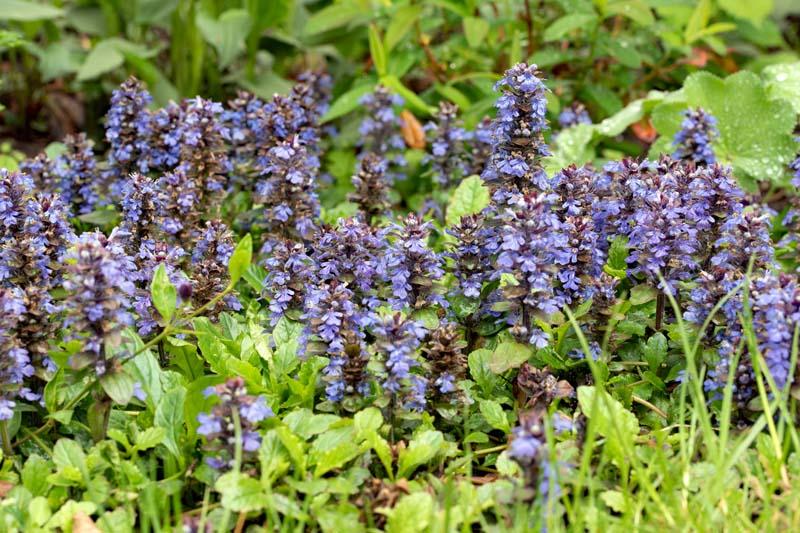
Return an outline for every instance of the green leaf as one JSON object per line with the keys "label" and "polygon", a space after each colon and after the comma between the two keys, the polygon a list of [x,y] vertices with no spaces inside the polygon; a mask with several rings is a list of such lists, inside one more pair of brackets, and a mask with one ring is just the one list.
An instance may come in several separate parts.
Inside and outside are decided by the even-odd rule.
{"label": "green leaf", "polygon": [[767,92],[772,99],[781,98],[786,100],[791,103],[794,108],[796,113],[800,114],[800,61],[788,64],[781,64],[771,65],[767,67],[761,72],[765,80]]}
{"label": "green leaf", "polygon": [[748,20],[758,26],[764,19],[770,15],[774,6],[774,0],[718,0],[718,5],[729,14],[737,18]]}
{"label": "green leaf", "polygon": [[47,477],[51,472],[49,462],[37,455],[31,455],[25,462],[24,466],[21,473],[22,483],[25,488],[34,496],[45,496],[49,490],[50,486],[47,481]]}
{"label": "green leaf", "polygon": [[163,321],[161,325],[167,325],[173,318],[177,305],[177,291],[167,275],[165,264],[159,264],[154,273],[150,289],[151,298],[154,306],[161,316]]}
{"label": "green leaf", "polygon": [[[712,145],[719,160],[731,163],[740,177],[778,182],[784,178],[786,166],[794,157],[796,145],[792,135],[796,121],[795,109],[785,100],[773,100],[769,98],[765,84],[755,73],[742,71],[723,80],[707,72],[698,72],[688,77],[683,90],[685,105],[692,107],[701,107],[716,117],[720,138]],[[669,138],[673,138],[680,123],[677,117],[669,122],[662,119],[654,123],[661,134]],[[664,103],[674,115],[679,115],[679,105]]]}
{"label": "green leaf", "polygon": [[688,21],[684,34],[684,39],[687,44],[690,44],[701,37],[701,32],[705,29],[708,24],[709,19],[711,15],[712,7],[711,0],[700,0],[697,4]]}
{"label": "green leaf", "polygon": [[303,33],[310,36],[337,28],[348,24],[368,14],[364,12],[358,3],[335,3],[316,12],[308,19],[303,29]]}
{"label": "green leaf", "polygon": [[463,29],[468,45],[472,48],[480,48],[490,29],[489,24],[485,19],[471,16],[463,18]]}
{"label": "green leaf", "polygon": [[104,40],[96,44],[86,58],[78,71],[77,76],[77,81],[88,81],[96,78],[121,66],[124,61],[124,55],[118,49],[115,43],[109,40]]}
{"label": "green leaf", "polygon": [[644,347],[643,352],[644,358],[650,368],[653,372],[657,372],[663,362],[666,358],[667,352],[667,339],[662,333],[658,332],[651,336],[648,340]]}
{"label": "green leaf", "polygon": [[304,442],[286,426],[275,427],[275,431],[284,447],[285,447],[296,468],[301,476],[305,476],[306,468],[306,452]]}
{"label": "green leaf", "polygon": [[492,350],[484,349],[479,349],[470,353],[468,357],[468,364],[470,371],[470,375],[481,388],[485,396],[489,395],[494,388],[497,381],[497,377],[492,371],[489,365],[493,354]]}
{"label": "green leaf", "polygon": [[387,73],[387,69],[388,63],[386,51],[376,25],[372,24],[369,28],[369,32],[368,36],[370,52],[373,63],[379,76],[385,76]]}
{"label": "green leaf", "polygon": [[81,472],[87,472],[86,456],[81,446],[75,441],[70,439],[62,438],[57,441],[53,449],[52,458],[56,466],[60,468],[68,467],[72,467]]}
{"label": "green leaf", "polygon": [[545,42],[554,41],[560,39],[572,31],[580,29],[586,29],[597,22],[597,15],[589,13],[573,13],[562,17],[549,24],[543,35]]}
{"label": "green leaf", "polygon": [[133,4],[134,20],[137,24],[148,25],[166,20],[175,10],[180,0],[137,0]]}
{"label": "green leaf", "polygon": [[486,421],[494,428],[502,431],[507,434],[510,430],[510,424],[506,415],[502,407],[498,402],[491,400],[480,400],[479,407],[481,413]]}
{"label": "green leaf", "polygon": [[36,2],[30,2],[22,0],[0,0],[0,20],[15,21],[27,21],[46,20],[60,17],[64,15],[64,11],[60,8]]}
{"label": "green leaf", "polygon": [[375,87],[373,83],[367,83],[355,87],[340,96],[333,102],[328,110],[321,119],[321,122],[327,122],[344,115],[352,111],[358,107],[360,99],[365,95],[373,91]]}
{"label": "green leaf", "polygon": [[318,455],[315,467],[314,477],[319,478],[329,471],[341,467],[362,453],[361,447],[351,440],[340,442],[340,443]]}
{"label": "green leaf", "polygon": [[235,59],[237,55],[245,50],[245,40],[253,25],[253,21],[249,13],[244,9],[229,9],[221,14],[216,20],[203,11],[199,12],[196,19],[197,26],[206,42],[213,46],[217,52],[219,68],[225,68]]}
{"label": "green leaf", "polygon": [[230,472],[220,476],[215,485],[215,489],[221,494],[221,503],[223,507],[234,512],[250,512],[257,511],[264,509],[269,500],[267,498],[260,483],[256,480],[246,475],[236,472]]}
{"label": "green leaf", "polygon": [[384,421],[383,417],[379,409],[374,407],[370,407],[355,414],[354,419],[354,426],[357,432],[362,433],[366,433],[370,431],[376,431],[380,429]]}
{"label": "green leaf", "polygon": [[166,428],[166,432],[163,444],[174,457],[180,461],[184,460],[180,448],[181,438],[184,432],[184,411],[186,395],[186,390],[182,387],[178,387],[166,393],[156,407],[154,423],[161,427]]}
{"label": "green leaf", "polygon": [[578,390],[578,400],[582,411],[595,426],[599,434],[607,439],[606,446],[617,466],[624,464],[628,453],[632,452],[635,438],[639,431],[639,425],[635,415],[624,408],[622,404],[604,391],[591,386],[580,386]]}
{"label": "green leaf", "polygon": [[155,426],[146,429],[137,435],[134,448],[135,451],[147,450],[155,447],[162,443],[165,439],[167,434],[166,428]]}
{"label": "green leaf", "polygon": [[103,389],[114,402],[120,405],[127,405],[130,401],[133,395],[134,387],[134,381],[131,375],[125,370],[113,371],[104,374],[99,380]]}
{"label": "green leaf", "polygon": [[489,367],[494,374],[501,374],[510,369],[519,367],[533,355],[533,350],[531,346],[513,341],[507,341],[498,345],[493,352],[489,363]]}
{"label": "green leaf", "polygon": [[448,202],[446,217],[447,226],[456,226],[460,221],[462,216],[470,215],[479,213],[490,204],[490,198],[489,189],[483,184],[483,180],[478,175],[474,175],[463,179],[451,196]]}
{"label": "green leaf", "polygon": [[628,240],[625,236],[616,236],[612,242],[609,250],[607,262],[603,270],[610,275],[623,280],[627,275]]}
{"label": "green leaf", "polygon": [[400,452],[398,464],[398,471],[397,476],[401,478],[408,477],[419,467],[428,463],[436,457],[445,442],[443,434],[440,431],[428,430],[420,433],[411,441],[408,447]]}
{"label": "green leaf", "polygon": [[232,285],[238,282],[249,267],[252,261],[253,249],[251,234],[247,234],[244,238],[240,240],[231,256],[228,267]]}
{"label": "green leaf", "polygon": [[590,162],[594,157],[595,153],[592,144],[594,136],[594,127],[586,124],[579,124],[561,131],[555,140],[555,148],[552,155],[544,161],[548,170],[554,173],[571,164],[576,164],[580,165]]}
{"label": "green leaf", "polygon": [[408,5],[400,8],[393,14],[384,36],[384,46],[387,53],[391,51],[405,36],[419,17],[422,12],[422,6],[418,5]]}
{"label": "green leaf", "polygon": [[386,529],[386,533],[414,533],[427,530],[430,523],[434,505],[432,496],[427,492],[422,491],[407,495],[400,499],[391,511],[387,522]]}

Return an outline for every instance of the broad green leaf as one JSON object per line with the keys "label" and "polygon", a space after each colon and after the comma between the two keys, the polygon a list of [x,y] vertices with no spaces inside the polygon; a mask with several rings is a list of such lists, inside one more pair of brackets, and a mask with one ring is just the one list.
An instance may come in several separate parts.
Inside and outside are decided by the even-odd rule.
{"label": "broad green leaf", "polygon": [[244,238],[240,240],[231,256],[228,268],[232,285],[238,282],[249,267],[252,261],[253,250],[251,234],[247,234]]}
{"label": "broad green leaf", "polygon": [[485,396],[489,395],[494,388],[497,380],[496,375],[491,371],[490,364],[493,352],[487,349],[479,349],[470,353],[468,357],[468,364],[470,371],[470,375],[481,388]]}
{"label": "broad green leaf", "polygon": [[471,16],[463,18],[463,29],[468,45],[472,48],[479,48],[484,41],[490,29],[489,24],[486,19]]}
{"label": "broad green leaf", "polygon": [[251,512],[263,509],[269,500],[264,492],[260,483],[256,480],[244,474],[237,472],[230,472],[220,476],[215,485],[215,489],[221,494],[221,503],[223,507],[229,509],[234,512]]}
{"label": "broad green leaf", "polygon": [[770,15],[774,6],[774,0],[717,0],[719,6],[726,12],[735,17],[747,20],[758,26],[764,19]]}
{"label": "broad green leaf", "polygon": [[463,179],[449,199],[446,214],[446,221],[449,226],[456,226],[460,221],[462,216],[470,215],[479,213],[490,204],[490,198],[489,189],[483,184],[483,180],[478,175],[474,175]]}
{"label": "broad green leaf", "polygon": [[162,443],[166,439],[167,432],[164,427],[155,426],[146,429],[137,435],[134,448],[135,451],[141,451],[150,449],[155,447]]}
{"label": "broad green leaf", "polygon": [[386,51],[376,25],[372,24],[369,28],[368,38],[371,57],[376,70],[379,76],[385,76],[387,73],[388,60]]}
{"label": "broad green leaf", "polygon": [[597,15],[590,13],[572,13],[562,17],[549,24],[543,35],[545,42],[554,41],[562,38],[572,31],[580,29],[585,30],[597,23]]}
{"label": "broad green leaf", "polygon": [[64,11],[57,7],[37,2],[31,2],[23,0],[0,0],[0,20],[15,21],[27,21],[46,20],[60,17],[64,15]]}
{"label": "broad green leaf", "polygon": [[294,464],[301,476],[305,476],[306,468],[306,452],[304,442],[286,426],[280,426],[275,428],[275,432],[278,436],[281,442],[288,452]]}
{"label": "broad green leaf", "polygon": [[225,68],[235,59],[237,55],[245,50],[245,40],[253,24],[250,14],[245,9],[229,9],[220,15],[218,19],[213,18],[203,11],[199,12],[196,19],[197,26],[206,42],[213,46],[217,52],[219,68]]}
{"label": "broad green leaf", "polygon": [[344,115],[352,111],[358,107],[360,99],[365,95],[373,91],[375,86],[371,83],[359,85],[338,97],[331,105],[329,109],[321,119],[321,122],[327,122]]}
{"label": "broad green leaf", "polygon": [[649,338],[643,349],[643,355],[651,371],[657,372],[667,355],[667,341],[665,336],[662,333],[658,332]]}
{"label": "broad green leaf", "polygon": [[114,402],[120,405],[127,405],[130,401],[133,395],[134,387],[134,381],[130,374],[125,370],[109,371],[101,377],[99,381],[103,389]]}
{"label": "broad green leaf", "polygon": [[386,527],[386,533],[414,533],[422,531],[426,531],[430,523],[433,512],[433,498],[428,492],[423,491],[410,494],[402,497],[390,512]]}
{"label": "broad green leaf", "polygon": [[348,24],[367,15],[357,3],[335,3],[316,12],[307,20],[303,32],[307,35],[313,35],[334,29]]}
{"label": "broad green leaf", "polygon": [[181,462],[183,459],[180,446],[182,437],[184,433],[184,413],[186,394],[186,390],[182,387],[178,387],[166,393],[156,407],[154,422],[157,425],[166,429],[165,439],[163,443],[169,452],[173,454]]}
{"label": "broad green leaf", "polygon": [[22,483],[25,488],[34,496],[45,496],[50,487],[46,480],[51,471],[49,462],[38,455],[31,455],[26,461],[21,473]]}
{"label": "broad green leaf", "polygon": [[134,21],[139,24],[147,25],[164,21],[173,13],[178,5],[179,0],[137,0],[133,3]]}
{"label": "broad green leaf", "polygon": [[387,53],[391,51],[404,37],[418,19],[422,11],[422,6],[418,5],[408,5],[399,8],[392,16],[384,37],[384,46]]}
{"label": "broad green leaf", "polygon": [[555,173],[561,169],[571,164],[576,164],[580,165],[590,162],[594,157],[594,149],[592,145],[595,130],[594,126],[586,124],[579,124],[561,131],[555,140],[555,147],[552,155],[545,160],[545,165],[548,171]]}
{"label": "broad green leaf", "polygon": [[62,438],[57,441],[53,449],[52,458],[56,466],[60,468],[71,466],[81,472],[86,472],[87,467],[86,462],[86,456],[80,444],[75,441],[70,439]]}
{"label": "broad green leaf", "polygon": [[[687,78],[683,92],[685,107],[701,107],[716,117],[720,138],[712,145],[719,160],[731,163],[740,177],[779,182],[785,175],[786,166],[794,157],[796,146],[792,133],[796,122],[796,111],[787,100],[770,100],[764,83],[755,73],[742,71],[723,80],[707,72],[696,73]],[[673,114],[674,120],[660,119],[656,125],[659,133],[671,139],[679,127],[680,106],[665,102]],[[654,117],[661,111],[658,107],[654,112]]]}
{"label": "broad green leaf", "polygon": [[501,430],[507,434],[510,430],[510,424],[506,415],[502,407],[498,402],[491,400],[480,400],[479,407],[481,413],[486,421],[495,429]]}
{"label": "broad green leaf", "polygon": [[493,352],[489,363],[489,367],[493,373],[500,374],[510,369],[519,367],[533,355],[533,351],[530,345],[520,343],[513,341],[507,341],[498,345]]}
{"label": "broad green leaf", "polygon": [[618,466],[626,462],[626,454],[633,451],[634,441],[639,431],[639,425],[636,416],[625,408],[620,402],[612,397],[606,392],[591,386],[580,386],[578,390],[578,399],[582,412],[588,417],[595,426],[599,434],[607,439],[606,445],[613,459]]}
{"label": "broad green leaf", "polygon": [[117,47],[115,42],[108,40],[98,42],[85,59],[77,74],[78,81],[86,81],[94,79],[121,66],[124,61],[124,55]]}
{"label": "broad green leaf", "polygon": [[797,114],[800,114],[800,61],[788,64],[781,64],[771,65],[767,67],[761,72],[765,80],[767,92],[771,98],[783,98],[792,104]]}
{"label": "broad green leaf", "polygon": [[354,426],[359,433],[379,430],[384,421],[383,417],[379,409],[374,407],[370,407],[361,411],[360,411],[354,415]]}
{"label": "broad green leaf", "polygon": [[124,54],[126,63],[138,77],[146,83],[149,91],[152,95],[155,103],[159,106],[164,106],[171,101],[178,101],[180,98],[178,91],[166,75],[159,68],[146,58],[132,53]]}
{"label": "broad green leaf", "polygon": [[351,440],[347,440],[317,455],[314,473],[314,478],[319,478],[326,473],[332,470],[343,466],[355,458],[363,452],[362,447]]}
{"label": "broad green leaf", "polygon": [[428,463],[436,457],[445,443],[443,434],[438,431],[428,430],[422,432],[415,436],[406,449],[400,452],[398,464],[398,471],[397,475],[399,478],[408,477],[419,467]]}
{"label": "broad green leaf", "polygon": [[151,298],[154,306],[161,316],[163,320],[163,325],[167,325],[173,318],[177,305],[177,290],[170,280],[165,266],[162,262],[155,270],[151,284],[150,291]]}

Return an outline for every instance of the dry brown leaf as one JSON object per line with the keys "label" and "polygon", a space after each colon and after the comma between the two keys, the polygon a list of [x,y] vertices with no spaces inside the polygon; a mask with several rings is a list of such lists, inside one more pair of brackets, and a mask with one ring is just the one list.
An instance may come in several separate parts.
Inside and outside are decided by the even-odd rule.
{"label": "dry brown leaf", "polygon": [[635,136],[640,140],[647,143],[651,143],[654,141],[658,134],[649,119],[644,119],[633,124],[631,128]]}
{"label": "dry brown leaf", "polygon": [[424,149],[426,145],[425,133],[423,127],[415,116],[409,110],[403,110],[400,115],[401,121],[401,133],[406,144],[409,148],[418,149]]}
{"label": "dry brown leaf", "polygon": [[101,530],[98,528],[90,517],[84,513],[79,511],[73,516],[73,527],[72,529],[73,533],[101,533]]}

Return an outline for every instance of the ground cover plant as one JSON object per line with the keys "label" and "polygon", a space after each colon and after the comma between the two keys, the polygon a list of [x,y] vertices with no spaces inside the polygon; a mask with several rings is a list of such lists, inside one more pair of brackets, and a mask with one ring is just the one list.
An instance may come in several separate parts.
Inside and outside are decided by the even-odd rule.
{"label": "ground cover plant", "polygon": [[[800,64],[795,57],[730,74],[714,70],[684,73],[676,86],[629,95],[622,106],[598,114],[597,102],[580,95],[625,89],[617,63],[602,64],[591,89],[568,83],[586,64],[564,73],[555,64],[509,61],[490,82],[491,108],[479,84],[415,87],[411,80],[433,66],[448,46],[415,50],[400,44],[416,17],[445,10],[443,28],[458,20],[464,33],[452,39],[476,39],[475,5],[412,3],[389,7],[385,27],[341,2],[315,20],[338,23],[319,32],[364,29],[361,45],[371,59],[363,80],[317,68],[295,71],[282,92],[268,97],[242,91],[221,102],[201,96],[159,102],[150,81],[129,77],[113,89],[97,135],[71,134],[38,154],[9,154],[0,173],[0,528],[4,531],[365,531],[796,530],[800,524],[800,439],[798,435],[800,287],[798,261]],[[595,47],[577,28],[586,24],[611,38],[624,17],[667,16],[643,2],[628,9],[596,2],[597,16],[559,23],[577,43],[571,53]],[[532,60],[550,39],[540,36],[553,6],[540,19],[491,22],[491,33],[504,28]],[[695,39],[665,53],[723,32],[713,17],[748,18],[729,3],[689,10]]]}

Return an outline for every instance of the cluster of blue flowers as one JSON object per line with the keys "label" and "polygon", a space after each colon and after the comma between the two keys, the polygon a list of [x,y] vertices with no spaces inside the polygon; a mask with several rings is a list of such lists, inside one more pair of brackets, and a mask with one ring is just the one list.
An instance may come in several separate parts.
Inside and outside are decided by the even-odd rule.
{"label": "cluster of blue flowers", "polygon": [[0,420],[10,418],[16,396],[29,401],[37,399],[41,383],[32,379],[36,374],[44,380],[55,368],[48,356],[51,340],[58,336],[59,322],[50,318],[60,311],[61,304],[52,297],[51,290],[61,286],[65,252],[75,239],[74,233],[67,221],[67,208],[58,198],[46,193],[37,193],[30,177],[24,174],[0,169],[0,308],[3,316],[0,320],[0,382]]}
{"label": "cluster of blue flowers", "polygon": [[[210,412],[200,413],[197,418],[199,425],[196,432],[205,438],[206,464],[216,470],[228,470],[234,467],[237,443],[241,442],[243,463],[252,460],[261,445],[261,436],[257,430],[259,424],[274,415],[264,396],[249,395],[243,378],[237,377],[215,386],[207,388],[204,392],[204,397],[218,400]],[[237,423],[241,438],[239,442],[236,437]]]}
{"label": "cluster of blue flowers", "polygon": [[673,145],[675,149],[673,157],[680,160],[691,161],[698,165],[713,165],[717,160],[711,144],[719,137],[716,118],[700,108],[694,110],[690,109],[685,112],[684,119],[681,124],[681,128],[674,138]]}

